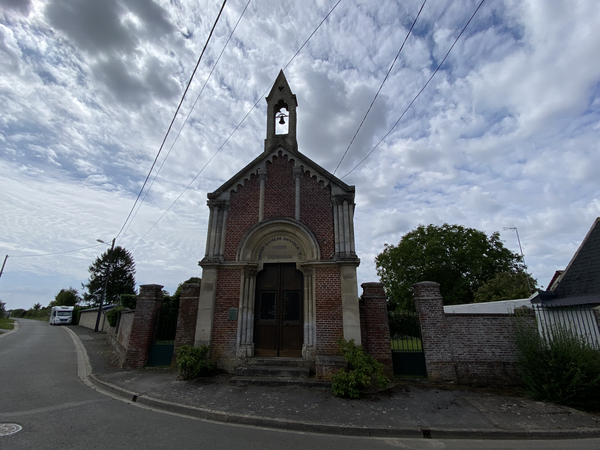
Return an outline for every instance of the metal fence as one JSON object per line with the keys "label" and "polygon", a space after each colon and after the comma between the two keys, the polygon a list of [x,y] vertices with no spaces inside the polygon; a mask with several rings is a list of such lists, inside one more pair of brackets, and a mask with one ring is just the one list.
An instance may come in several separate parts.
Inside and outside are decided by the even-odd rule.
{"label": "metal fence", "polygon": [[546,307],[542,305],[533,305],[537,321],[538,329],[541,336],[546,339],[551,339],[560,332],[569,331],[583,340],[588,344],[596,349],[600,350],[600,331],[594,310],[590,307],[581,306],[573,307]]}

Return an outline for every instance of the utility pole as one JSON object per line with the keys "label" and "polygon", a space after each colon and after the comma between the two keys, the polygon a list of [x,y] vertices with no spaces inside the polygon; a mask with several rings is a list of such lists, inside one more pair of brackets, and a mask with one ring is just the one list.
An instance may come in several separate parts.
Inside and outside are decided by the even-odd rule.
{"label": "utility pole", "polygon": [[2,268],[0,270],[0,278],[2,274],[7,260],[9,255],[7,254],[5,257],[4,261],[2,265]]}
{"label": "utility pole", "polygon": [[[113,253],[116,237],[112,241],[111,249],[110,249],[108,265],[107,266],[105,280],[101,298],[100,305],[98,311],[96,323],[94,332],[98,332],[99,325],[101,317],[102,309],[106,296],[107,289],[111,266],[112,266]],[[97,241],[104,243],[104,242],[100,240]]]}
{"label": "utility pole", "polygon": [[517,238],[523,263],[525,268],[525,273],[528,290],[531,294],[532,290],[529,281],[529,277],[527,271],[527,266],[525,262],[523,251],[522,249],[520,240],[517,227],[505,227],[502,229],[507,230],[514,230],[516,233]]}

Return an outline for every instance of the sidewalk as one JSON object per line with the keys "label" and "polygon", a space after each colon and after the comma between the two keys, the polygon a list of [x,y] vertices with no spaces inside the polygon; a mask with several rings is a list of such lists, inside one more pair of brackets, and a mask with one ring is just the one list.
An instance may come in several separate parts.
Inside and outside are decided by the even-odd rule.
{"label": "sidewalk", "polygon": [[454,390],[445,386],[433,387],[418,383],[400,384],[382,393],[359,400],[345,400],[333,396],[330,389],[287,386],[276,387],[232,384],[228,375],[193,381],[177,381],[178,372],[166,369],[120,370],[111,365],[111,351],[105,333],[96,333],[79,325],[68,327],[77,335],[87,352],[92,368],[89,380],[95,385],[127,400],[159,409],[195,417],[217,421],[299,431],[364,436],[385,436],[421,438],[526,439],[563,439],[600,437],[600,417],[561,406],[467,389]]}

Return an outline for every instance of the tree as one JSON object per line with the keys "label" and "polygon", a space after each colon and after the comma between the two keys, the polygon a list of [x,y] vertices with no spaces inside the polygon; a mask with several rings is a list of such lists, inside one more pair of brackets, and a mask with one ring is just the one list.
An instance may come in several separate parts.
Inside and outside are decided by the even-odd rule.
{"label": "tree", "polygon": [[105,304],[110,304],[117,303],[121,294],[136,294],[135,287],[135,264],[132,256],[130,252],[117,245],[112,251],[108,250],[95,260],[89,268],[90,277],[87,284],[82,284],[82,287],[88,291],[83,294],[83,300],[91,306],[99,306],[101,300],[106,278],[107,270],[110,266],[109,276],[106,293]]}
{"label": "tree", "polygon": [[181,295],[182,291],[182,286],[185,284],[201,284],[201,278],[196,277],[192,277],[187,280],[179,284],[173,296],[168,297],[164,296],[163,307],[170,308],[178,308]]}
{"label": "tree", "polygon": [[71,287],[67,289],[61,289],[59,293],[56,295],[55,300],[50,303],[49,307],[58,306],[75,306],[82,300],[77,290]]}
{"label": "tree", "polygon": [[502,272],[498,273],[491,279],[481,286],[475,293],[475,302],[487,302],[527,298],[531,295],[531,289],[537,288],[537,280],[532,277],[523,270],[519,270],[514,272]]}
{"label": "tree", "polygon": [[397,246],[386,244],[384,250],[375,259],[378,274],[385,287],[389,302],[389,309],[409,310],[414,309],[412,290],[412,284],[422,281],[434,281],[440,283],[440,288],[445,304],[473,303],[476,291],[499,272],[516,272],[521,270],[520,256],[504,247],[499,237],[499,233],[495,232],[489,237],[482,231],[457,225],[444,224],[443,226],[430,225],[426,226],[421,225],[405,235]]}

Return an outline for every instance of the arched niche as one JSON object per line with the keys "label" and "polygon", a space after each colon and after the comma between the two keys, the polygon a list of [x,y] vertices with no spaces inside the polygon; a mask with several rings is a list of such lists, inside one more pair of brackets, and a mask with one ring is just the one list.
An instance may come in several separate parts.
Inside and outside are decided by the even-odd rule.
{"label": "arched niche", "polygon": [[302,262],[320,260],[320,249],[314,234],[305,226],[299,222],[292,219],[282,218],[280,219],[272,219],[259,223],[248,231],[242,240],[237,253],[237,261],[242,261],[256,263],[260,272],[265,263],[287,263],[294,262],[298,264]]}

